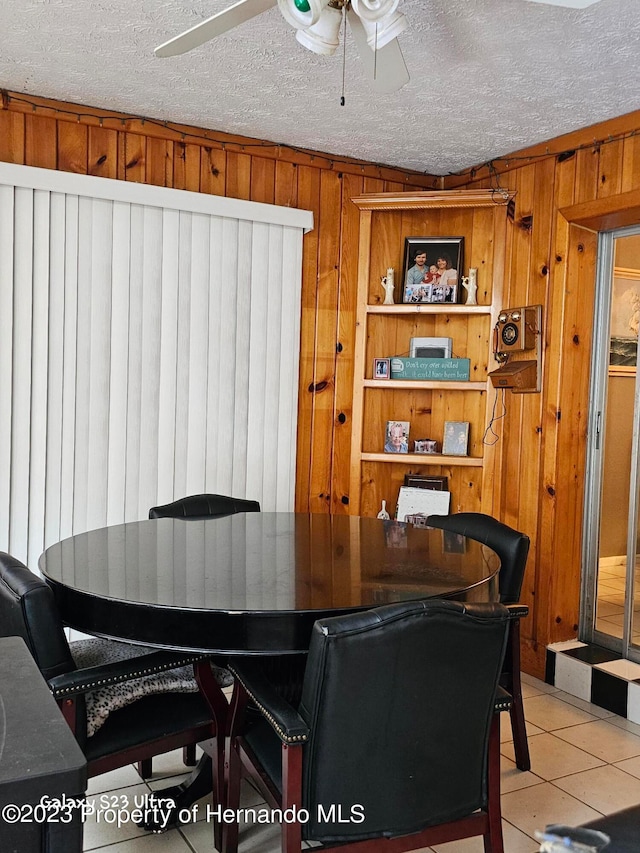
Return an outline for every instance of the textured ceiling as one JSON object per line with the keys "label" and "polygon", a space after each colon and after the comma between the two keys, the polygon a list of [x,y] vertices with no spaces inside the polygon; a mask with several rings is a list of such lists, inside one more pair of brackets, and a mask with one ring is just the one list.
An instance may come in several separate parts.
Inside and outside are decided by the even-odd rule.
{"label": "textured ceiling", "polygon": [[343,75],[342,49],[332,57],[320,57],[302,48],[276,8],[187,54],[169,59],[155,59],[152,48],[231,4],[219,0],[0,0],[0,88],[275,141],[435,174],[457,171],[563,133],[640,108],[640,0],[604,0],[582,11],[514,0],[401,0],[400,7],[410,24],[399,40],[412,81],[393,95],[374,95],[363,76],[351,37],[347,35],[345,65],[345,106],[340,106]]}

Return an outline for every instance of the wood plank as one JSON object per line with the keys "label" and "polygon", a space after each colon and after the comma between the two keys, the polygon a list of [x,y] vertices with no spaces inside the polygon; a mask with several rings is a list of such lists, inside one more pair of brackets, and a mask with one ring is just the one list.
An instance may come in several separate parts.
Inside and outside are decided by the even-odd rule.
{"label": "wood plank", "polygon": [[366,379],[362,382],[364,387],[368,387],[381,389],[406,390],[435,390],[439,391],[443,390],[454,391],[486,391],[487,387],[486,382],[478,382],[472,381],[466,382],[415,380],[386,380]]}
{"label": "wood plank", "polygon": [[[538,504],[538,523],[536,533],[536,561],[533,565],[533,582],[536,598],[536,611],[523,627],[523,638],[531,644],[527,659],[528,671],[542,676],[544,672],[544,648],[549,641],[550,614],[558,611],[553,598],[552,580],[557,568],[557,540],[562,537],[563,520],[558,517],[557,496],[558,489],[566,487],[556,479],[560,453],[559,426],[563,411],[562,378],[565,370],[563,341],[564,335],[566,289],[568,285],[568,261],[569,223],[558,211],[574,203],[576,185],[576,163],[575,158],[556,163],[555,167],[553,207],[555,212],[551,232],[552,243],[549,290],[550,296],[543,315],[543,332],[545,344],[544,377],[542,392],[542,465],[536,500]],[[532,565],[527,569],[527,576],[531,580]]]}
{"label": "wood plank", "polygon": [[[550,159],[535,164],[535,171],[529,279],[527,298],[528,304],[541,304],[545,307],[549,303],[551,239],[552,225],[554,219],[553,196],[555,165]],[[522,394],[521,430],[519,442],[521,458],[527,460],[527,465],[520,465],[520,496],[538,495],[542,476],[543,394]],[[537,605],[535,585],[538,539],[536,535],[539,513],[538,501],[528,497],[510,509],[509,517],[516,528],[530,536],[531,544],[527,570],[520,600],[528,606],[533,618]],[[549,318],[542,311],[542,371],[545,367],[544,328]]]}
{"label": "wood plank", "polygon": [[55,169],[57,164],[57,145],[56,124],[55,120],[34,114],[26,114],[25,119],[25,165],[46,168]]}
{"label": "wood plank", "polygon": [[146,182],[146,138],[132,133],[120,133],[119,156],[119,162],[118,177],[127,181]]}
{"label": "wood plank", "polygon": [[198,146],[182,141],[174,143],[173,172],[173,188],[180,189],[191,191],[200,191],[200,152],[206,150]]}
{"label": "wood plank", "polygon": [[315,227],[303,237],[303,270],[301,304],[301,330],[300,369],[298,405],[296,488],[296,511],[309,513],[311,502],[311,470],[314,442],[313,425],[315,370],[315,339],[319,235],[318,220],[320,213],[320,169],[298,167],[298,200],[300,207],[313,212]]}
{"label": "wood plank", "polygon": [[428,467],[439,466],[443,465],[465,467],[482,467],[483,462],[482,458],[477,458],[469,456],[452,456],[440,454],[418,454],[410,453],[406,454],[380,453],[362,453],[361,457],[363,461],[383,463],[402,464],[409,464],[413,466]]}
{"label": "wood plank", "polygon": [[403,193],[396,195],[384,193],[370,193],[362,195],[353,199],[354,204],[360,209],[382,210],[441,209],[464,207],[473,208],[483,206],[491,207],[497,204],[506,204],[511,195],[508,191],[480,190],[458,190],[454,191],[428,191],[416,193]]}
{"label": "wood plank", "polygon": [[173,173],[174,143],[168,140],[156,139],[148,139],[146,145],[146,164],[145,183],[160,186],[170,187],[173,186]]}
{"label": "wood plank", "polygon": [[201,192],[223,196],[227,194],[227,155],[225,151],[214,147],[204,147],[200,149],[200,180],[199,191]]}
{"label": "wood plank", "polygon": [[595,291],[595,263],[597,248],[597,235],[572,225],[569,232],[568,279],[565,300],[565,321],[562,340],[564,367],[560,391],[560,397],[562,416],[558,422],[558,456],[556,472],[557,492],[557,538],[553,555],[558,564],[565,566],[565,571],[552,573],[549,587],[550,603],[547,615],[546,642],[553,642],[574,636],[577,629],[579,607],[583,504],[584,496],[591,345]]}
{"label": "wood plank", "polygon": [[100,127],[88,127],[87,173],[93,175],[115,179],[117,175],[118,163],[118,135],[116,131]]}
{"label": "wood plank", "polygon": [[356,298],[356,323],[354,349],[354,384],[352,404],[352,419],[350,469],[350,514],[362,514],[363,508],[361,491],[364,473],[361,469],[360,454],[363,444],[364,404],[364,389],[361,383],[355,381],[355,377],[364,377],[366,373],[368,327],[367,322],[367,297],[369,285],[372,223],[372,213],[368,211],[361,211],[359,221],[357,297]]}
{"label": "wood plank", "polygon": [[298,175],[296,165],[291,163],[279,161],[276,163],[274,200],[275,204],[290,207],[297,207]]}
{"label": "wood plank", "polygon": [[247,154],[228,151],[226,162],[226,195],[230,197],[244,199],[249,199],[251,194],[251,156]]}
{"label": "wood plank", "polygon": [[623,148],[622,173],[620,191],[623,193],[640,188],[640,137],[637,135],[625,138]]}
{"label": "wood plank", "polygon": [[88,128],[79,124],[57,123],[57,170],[86,174],[88,169]]}
{"label": "wood plank", "polygon": [[[598,185],[600,173],[600,147],[595,145],[576,151],[576,182],[575,201],[578,203],[594,200],[598,195]],[[553,164],[553,160],[545,160],[544,162]]]}
{"label": "wood plank", "polygon": [[621,190],[622,180],[622,169],[623,161],[624,139],[609,141],[600,147],[599,165],[598,186],[598,198],[602,198],[614,196],[619,194]]}
{"label": "wood plank", "polygon": [[321,215],[318,222],[318,261],[313,392],[313,426],[314,444],[312,452],[310,478],[310,512],[329,512],[331,508],[333,461],[335,388],[336,374],[337,315],[339,295],[338,273],[340,256],[340,244],[339,240],[341,211],[342,184],[336,172],[323,171],[320,176],[320,205]]}
{"label": "wood plank", "polygon": [[275,197],[275,161],[260,157],[252,156],[251,161],[250,188],[250,197],[252,201],[273,204]]}
{"label": "wood plank", "polygon": [[340,235],[341,246],[339,269],[338,317],[335,376],[335,420],[333,455],[333,479],[331,493],[331,512],[338,514],[350,512],[350,472],[352,429],[352,411],[357,305],[358,255],[360,219],[359,211],[351,201],[352,197],[362,192],[364,180],[345,173],[341,176],[342,190],[342,201]]}
{"label": "wood plank", "polygon": [[4,162],[23,164],[25,163],[25,119],[24,115],[4,110],[0,110],[0,160]]}

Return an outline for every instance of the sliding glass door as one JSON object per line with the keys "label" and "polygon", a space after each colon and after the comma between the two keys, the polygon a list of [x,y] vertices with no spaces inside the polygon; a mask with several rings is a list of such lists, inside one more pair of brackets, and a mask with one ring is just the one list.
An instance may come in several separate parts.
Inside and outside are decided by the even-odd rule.
{"label": "sliding glass door", "polygon": [[640,411],[637,374],[638,336],[640,324],[640,226],[600,234],[593,363],[590,405],[580,635],[582,639],[620,651],[626,658],[640,662],[640,586],[637,582],[640,563],[638,550],[640,461],[638,449],[640,430]]}

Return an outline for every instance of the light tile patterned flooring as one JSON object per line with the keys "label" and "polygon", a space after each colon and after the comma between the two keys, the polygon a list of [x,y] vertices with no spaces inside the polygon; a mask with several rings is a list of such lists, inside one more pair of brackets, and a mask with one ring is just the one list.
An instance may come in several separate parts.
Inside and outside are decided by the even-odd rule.
{"label": "light tile patterned flooring", "polygon": [[[604,633],[614,637],[622,638],[623,634],[624,609],[626,580],[626,564],[610,565],[605,562],[599,566],[598,574],[596,621],[596,628]],[[636,571],[634,611],[633,640],[634,645],[640,645],[640,567],[636,560]]]}
{"label": "light tile patterned flooring", "polygon": [[[528,676],[524,676],[525,707],[533,771],[524,773],[515,767],[508,715],[502,714],[502,811],[506,853],[535,853],[540,847],[534,839],[534,831],[550,823],[577,824],[640,802],[640,726]],[[204,802],[200,810],[200,819],[160,835],[149,835],[129,822],[119,827],[97,823],[94,817],[85,823],[84,850],[105,853],[213,853],[212,825],[204,820]],[[118,802],[134,802],[134,797],[176,782],[184,771],[180,752],[154,759],[154,778],[143,783],[132,766],[90,780],[88,796],[95,797],[99,806],[101,795],[119,798]],[[277,826],[248,826],[241,830],[240,853],[275,853],[279,842]],[[438,846],[435,853],[483,853],[482,839],[476,838]],[[255,793],[247,787],[245,805],[256,805],[259,801]]]}

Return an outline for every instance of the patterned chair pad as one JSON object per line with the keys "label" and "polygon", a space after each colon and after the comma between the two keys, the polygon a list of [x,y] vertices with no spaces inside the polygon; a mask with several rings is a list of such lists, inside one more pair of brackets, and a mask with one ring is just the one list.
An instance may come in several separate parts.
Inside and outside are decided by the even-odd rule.
{"label": "patterned chair pad", "polygon": [[[110,713],[131,704],[145,696],[173,692],[197,692],[198,688],[191,666],[184,666],[166,672],[145,676],[113,686],[98,689],[85,693],[87,720],[87,737],[92,737],[106,721]],[[158,649],[98,638],[74,641],[70,645],[72,657],[79,669],[96,666],[155,653]],[[234,679],[228,670],[211,664],[217,682],[222,688],[230,685]]]}

